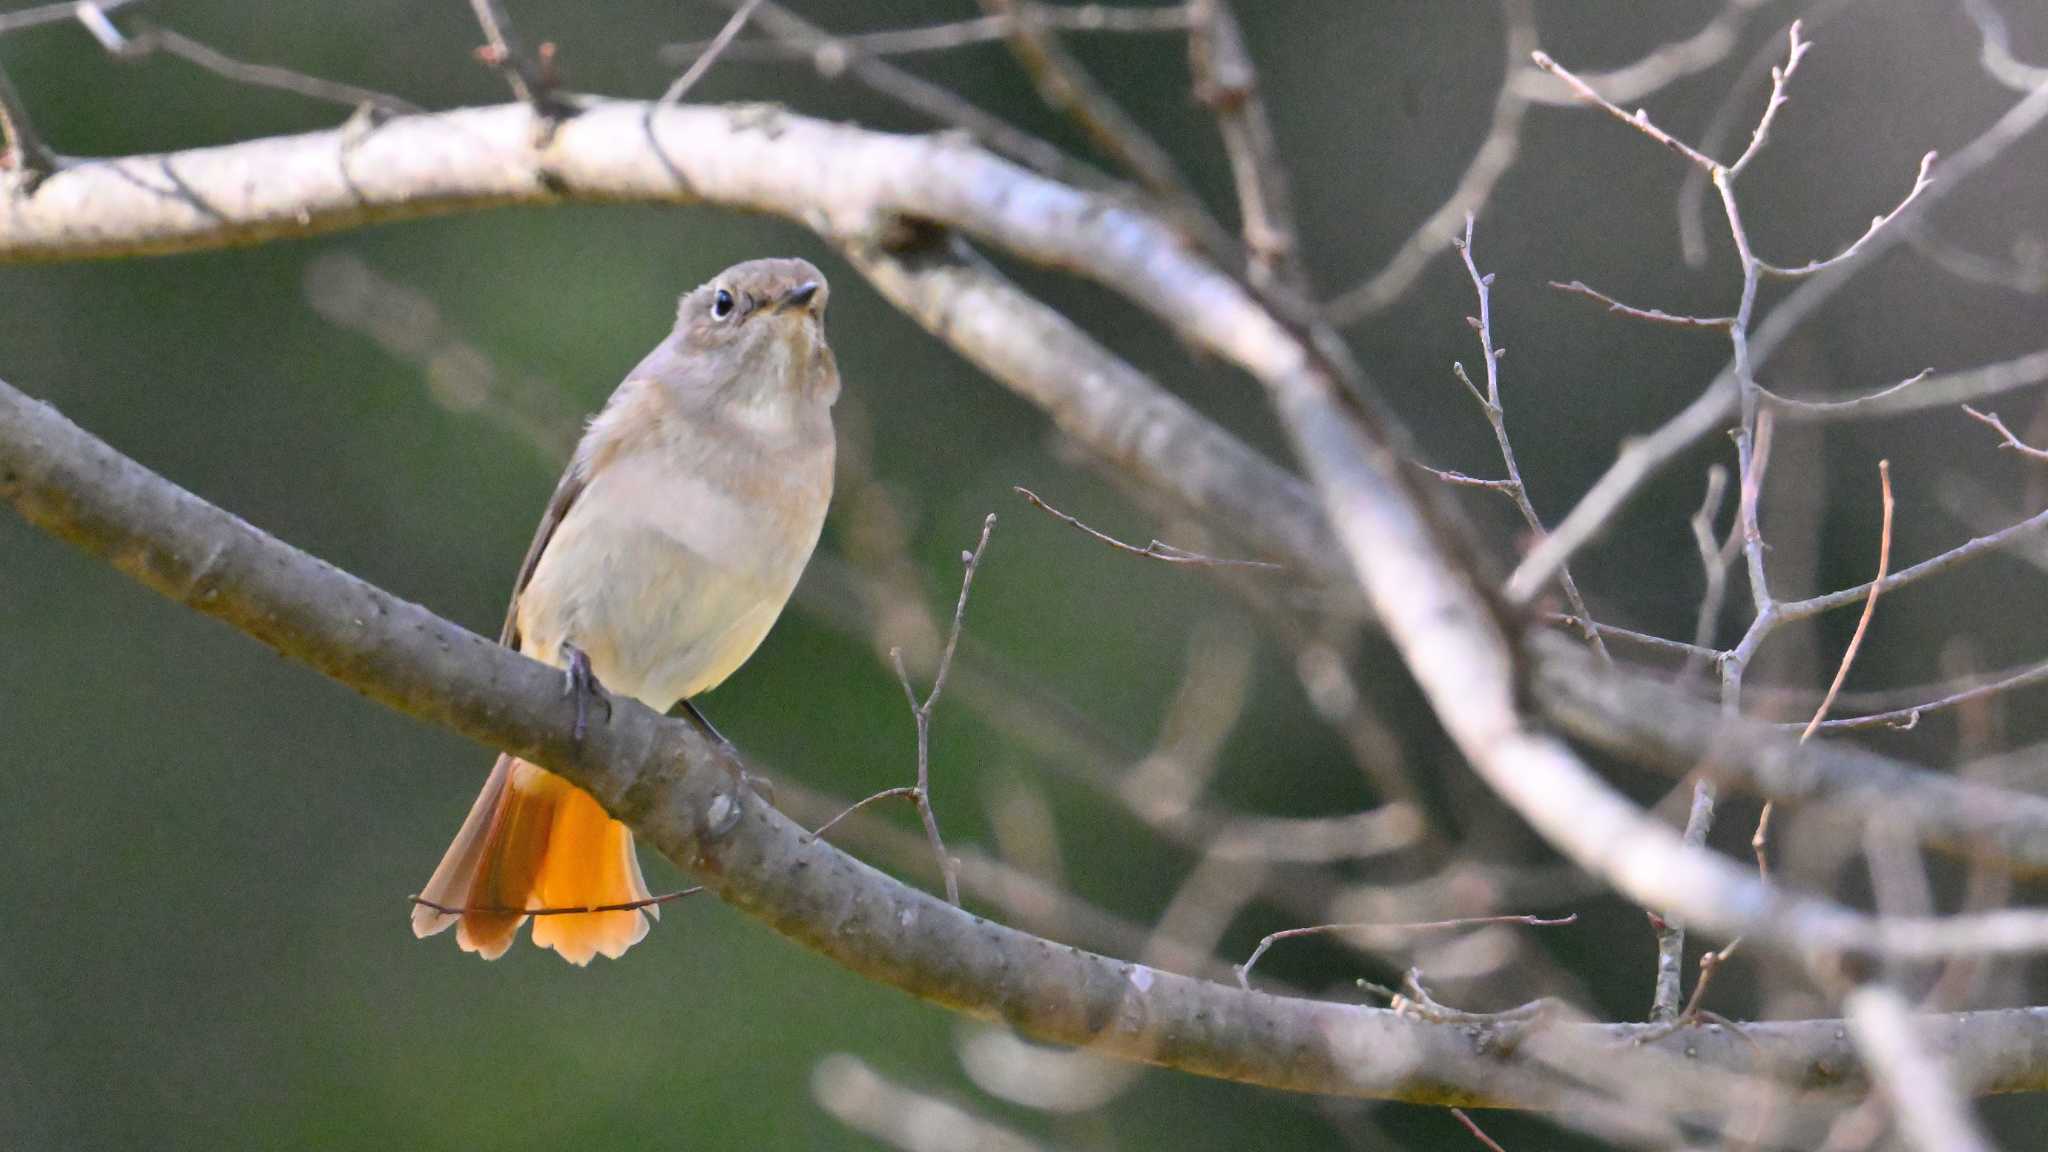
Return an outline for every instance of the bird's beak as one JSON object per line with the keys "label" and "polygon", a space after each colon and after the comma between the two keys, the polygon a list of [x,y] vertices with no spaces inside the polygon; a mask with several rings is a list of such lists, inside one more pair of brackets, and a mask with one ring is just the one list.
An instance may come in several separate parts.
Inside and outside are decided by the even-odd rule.
{"label": "bird's beak", "polygon": [[775,309],[779,314],[791,311],[809,311],[812,303],[816,299],[821,287],[818,281],[812,280],[800,284],[783,295],[775,304]]}

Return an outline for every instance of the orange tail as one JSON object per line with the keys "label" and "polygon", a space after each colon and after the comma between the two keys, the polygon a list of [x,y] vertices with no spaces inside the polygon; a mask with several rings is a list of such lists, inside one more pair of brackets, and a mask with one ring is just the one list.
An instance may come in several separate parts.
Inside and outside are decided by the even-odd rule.
{"label": "orange tail", "polygon": [[[459,947],[492,960],[505,953],[529,916],[521,910],[601,906],[649,899],[628,828],[609,817],[590,795],[536,765],[501,755],[458,834],[421,895],[436,904],[467,911],[447,914],[423,905],[414,906],[412,923],[416,936],[426,937],[457,923]],[[554,949],[565,959],[580,966],[599,953],[615,959],[644,937],[649,927],[643,912],[658,916],[658,905],[641,909],[534,917],[533,943]]]}

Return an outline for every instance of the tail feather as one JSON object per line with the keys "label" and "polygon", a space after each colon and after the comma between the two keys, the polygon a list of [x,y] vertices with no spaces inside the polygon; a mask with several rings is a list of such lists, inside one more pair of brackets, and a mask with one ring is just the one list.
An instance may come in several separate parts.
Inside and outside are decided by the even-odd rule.
{"label": "tail feather", "polygon": [[[589,794],[535,765],[502,755],[469,815],[422,894],[426,900],[466,910],[456,915],[421,906],[413,911],[414,934],[425,937],[458,923],[457,944],[490,960],[504,954],[529,916],[518,910],[623,904],[649,898],[627,827],[611,819]],[[599,954],[615,959],[646,935],[648,924],[640,909],[595,913],[553,914],[535,918],[533,940],[580,966]]]}
{"label": "tail feather", "polygon": [[[587,907],[626,903],[648,897],[644,884],[634,884],[625,865],[626,853],[632,852],[630,831],[607,815],[588,794],[560,782],[566,793],[555,809],[551,845],[537,882],[542,904],[548,907]],[[597,954],[616,959],[646,935],[649,924],[640,909],[539,917],[532,928],[535,945],[552,948],[572,964],[585,965]]]}

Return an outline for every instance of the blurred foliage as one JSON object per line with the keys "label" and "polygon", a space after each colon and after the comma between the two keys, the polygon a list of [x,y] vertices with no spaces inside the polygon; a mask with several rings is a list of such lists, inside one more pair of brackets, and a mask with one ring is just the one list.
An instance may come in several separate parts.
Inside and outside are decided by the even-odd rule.
{"label": "blurred foliage", "polygon": [[[958,1021],[816,960],[706,899],[677,907],[628,961],[577,971],[525,945],[491,967],[406,931],[404,898],[431,870],[490,760],[485,750],[382,711],[0,516],[0,1146],[35,1147],[869,1147],[812,1104],[808,1077],[826,1053],[857,1052],[886,1074],[1079,1149],[1338,1145],[1318,1102],[1154,1072],[1101,1116],[1050,1120],[979,1096],[953,1055]],[[452,402],[432,362],[323,319],[309,297],[317,269],[355,268],[431,303],[434,338],[480,354],[500,381],[529,381],[561,436],[668,327],[674,296],[735,259],[789,252],[816,259],[835,282],[833,332],[850,396],[871,424],[875,474],[898,498],[933,607],[947,605],[982,514],[1002,513],[969,617],[974,650],[1067,701],[1110,748],[1142,755],[1181,680],[1190,629],[1243,607],[1201,574],[1110,553],[1034,512],[1009,491],[1021,482],[1094,523],[1141,541],[1167,529],[1052,440],[1045,420],[916,330],[798,228],[701,210],[583,207],[470,215],[220,253],[83,266],[0,268],[0,373],[136,458],[278,536],[487,633],[560,461],[503,420]],[[1629,325],[1542,285],[1577,278],[1644,306],[1725,311],[1733,289],[1725,245],[1702,271],[1682,266],[1671,212],[1682,167],[1645,141],[1587,113],[1536,108],[1518,165],[1481,216],[1477,251],[1495,286],[1510,421],[1537,506],[1554,521],[1628,436],[1676,410],[1725,360],[1720,340]],[[1446,194],[1481,137],[1500,76],[1499,13],[1492,3],[1239,3],[1292,171],[1312,267],[1331,295],[1375,268]],[[1951,4],[1872,0],[1822,29],[1771,148],[1747,180],[1750,228],[1761,251],[1792,262],[1834,250],[1904,191],[1919,153],[1964,142],[2014,98],[1976,72],[1974,32]],[[1771,497],[1809,510],[1766,521],[1792,580],[1814,591],[1862,579],[1872,560],[1878,456],[1894,460],[1905,562],[2008,518],[2022,505],[2022,469],[1958,416],[1939,411],[1908,421],[1782,434]],[[774,773],[849,799],[908,778],[912,724],[879,651],[894,642],[796,610],[706,710]],[[75,24],[0,40],[0,55],[55,148],[80,156],[181,148],[334,125],[344,112],[225,83],[172,58],[111,62]],[[464,4],[183,1],[139,7],[223,51],[391,91],[430,108],[502,100]],[[1844,391],[2029,351],[2047,334],[2040,300],[1948,280],[1907,253],[1877,266],[1777,361],[1784,391]],[[988,804],[1010,778],[1046,792],[1072,890],[1141,923],[1156,919],[1190,862],[956,700],[936,720],[935,797],[950,840],[989,844]],[[1470,284],[1442,258],[1403,302],[1353,329],[1356,350],[1439,465],[1490,474],[1490,433],[1447,369],[1470,350]],[[1341,749],[1313,720],[1283,647],[1261,640],[1248,710],[1225,747],[1217,794],[1254,812],[1335,814],[1369,800]],[[1700,578],[1685,526],[1717,443],[1667,472],[1577,569],[1596,609],[1618,624],[1688,636]],[[1999,592],[2039,575],[1999,559],[1887,604],[1851,687],[1931,679],[1947,636],[1972,635],[1984,667],[2040,655],[2048,630]],[[670,78],[653,46],[715,31],[717,5],[511,5],[529,39],[553,39],[571,88],[646,97]],[[1213,204],[1229,204],[1228,173],[1174,37],[1090,40],[1079,55],[1174,151]],[[1255,386],[1184,351],[1108,293],[1018,270],[1086,326],[1265,449],[1284,451]],[[1558,0],[1538,6],[1547,48],[1576,67],[1614,66],[1694,29],[1714,5],[1695,0]],[[1581,927],[1542,939],[1616,1017],[1645,1010],[1653,943],[1637,912],[1592,898]],[[1946,236],[1995,255],[2048,227],[2037,211],[2048,141],[2029,141],[1942,213]],[[921,129],[915,117],[796,62],[717,67],[693,99],[766,99],[883,128]],[[999,46],[916,60],[918,70],[1069,146],[1079,137],[1042,109]],[[1369,645],[1360,670],[1416,765],[1452,800],[1476,794],[1387,652]],[[1729,62],[1653,98],[1660,124],[1695,136],[1745,59],[1795,13],[1767,2]],[[972,14],[960,1],[841,2],[800,6],[835,29],[902,26]],[[1854,621],[1833,619],[1773,654],[1760,681],[1812,685]],[[1360,974],[1356,959],[1307,941],[1262,963],[1268,976],[1316,989]],[[1389,1107],[1375,1120],[1403,1146],[1467,1146],[1443,1114]],[[1538,1119],[1495,1117],[1488,1127],[1509,1146],[1567,1146]],[[1290,917],[1262,906],[1225,938],[1230,959]],[[2008,2],[2022,50],[2048,46],[2042,12]],[[1508,511],[1476,493],[1472,511],[1512,548]],[[1888,747],[1939,748],[1948,730],[1934,721]],[[2003,404],[2018,429],[2034,404]]]}

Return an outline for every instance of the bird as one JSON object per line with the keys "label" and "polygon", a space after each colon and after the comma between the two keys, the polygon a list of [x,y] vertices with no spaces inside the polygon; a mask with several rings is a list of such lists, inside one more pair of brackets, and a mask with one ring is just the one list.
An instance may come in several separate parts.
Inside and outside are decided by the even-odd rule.
{"label": "bird", "polygon": [[[757,650],[787,603],[819,539],[832,492],[835,443],[831,412],[841,384],[824,325],[829,289],[823,274],[806,260],[784,257],[736,264],[680,298],[672,332],[632,370],[586,427],[518,571],[500,642],[563,671],[566,692],[577,692],[576,739],[586,735],[587,705],[621,693],[663,713],[680,704],[715,737],[690,701],[724,681]],[[640,868],[631,831],[577,786],[535,764],[500,754],[467,817],[412,908],[412,929],[422,939],[455,925],[459,948],[491,960],[505,954],[533,910],[628,906],[533,917],[532,941],[580,967],[599,954],[614,959],[644,938],[658,913]]]}

